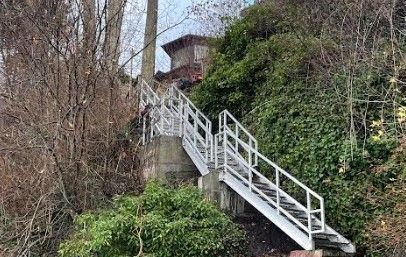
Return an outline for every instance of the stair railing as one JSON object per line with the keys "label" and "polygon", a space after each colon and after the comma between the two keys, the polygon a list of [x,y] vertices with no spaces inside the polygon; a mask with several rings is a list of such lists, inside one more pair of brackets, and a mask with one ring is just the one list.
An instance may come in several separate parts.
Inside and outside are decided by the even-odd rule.
{"label": "stair railing", "polygon": [[149,142],[154,138],[160,135],[166,135],[170,136],[178,132],[173,129],[173,121],[174,117],[169,117],[169,119],[163,114],[164,110],[162,105],[159,104],[152,107],[143,115],[142,120],[143,127],[142,140],[143,145]]}
{"label": "stair railing", "polygon": [[[216,167],[223,168],[225,172],[229,173],[245,183],[249,189],[260,196],[276,208],[278,214],[283,215],[293,222],[308,234],[310,241],[312,238],[312,234],[325,232],[325,226],[324,199],[290,174],[271,161],[259,152],[255,138],[227,111],[223,111],[219,116],[219,122],[220,132],[215,136],[216,142],[215,141],[216,150],[215,157]],[[283,186],[287,180],[305,192],[306,203],[302,204],[288,193]],[[293,216],[293,211],[283,207],[282,199],[286,199],[297,207],[302,211],[306,213],[305,222],[301,221]],[[257,187],[254,182],[254,176],[257,181],[263,183],[276,192],[275,200],[265,193],[264,189]],[[238,172],[230,162],[230,160],[234,160],[242,167],[246,174]],[[319,229],[313,227],[313,221],[318,213],[321,226]],[[261,173],[263,168],[272,173],[273,182]],[[221,156],[220,151],[224,159],[224,163],[220,165],[218,158]],[[220,145],[223,149],[219,150]],[[316,204],[312,201],[317,200]],[[313,208],[314,205],[319,207]]]}
{"label": "stair railing", "polygon": [[172,135],[180,133],[175,127],[175,123],[178,118],[168,108],[165,103],[165,98],[160,98],[148,84],[148,83],[143,80],[141,83],[140,94],[140,107],[144,108],[144,112],[142,118],[141,116],[142,121],[143,131],[142,142],[144,145],[150,141],[155,137],[159,135]]}
{"label": "stair railing", "polygon": [[[192,145],[193,145],[196,152],[200,157],[202,159],[207,163],[213,160],[214,156],[214,146],[212,130],[212,123],[176,86],[171,86],[169,93],[169,109],[181,117],[182,125],[182,136]],[[196,149],[203,149],[203,153],[202,153]]]}
{"label": "stair railing", "polygon": [[[224,109],[219,115],[219,131],[221,132],[226,130],[235,135],[239,138],[243,140],[253,149],[258,150],[258,142],[234,116],[228,111]],[[248,152],[247,154],[249,166],[258,166],[258,159],[256,155],[252,152]],[[236,154],[240,155],[245,152],[240,147],[239,142],[235,140],[234,144],[230,147],[234,150]],[[244,158],[243,155],[239,157]]]}
{"label": "stair railing", "polygon": [[145,80],[143,80],[141,81],[140,92],[140,106],[141,108],[145,108],[148,104],[152,106],[153,106],[157,105],[161,103],[161,99],[160,98],[149,85]]}

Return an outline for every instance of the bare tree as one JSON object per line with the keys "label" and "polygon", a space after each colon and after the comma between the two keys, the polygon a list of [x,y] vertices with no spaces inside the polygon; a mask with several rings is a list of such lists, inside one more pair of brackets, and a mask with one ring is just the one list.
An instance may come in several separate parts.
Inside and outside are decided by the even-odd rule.
{"label": "bare tree", "polygon": [[0,85],[0,185],[0,252],[5,251],[11,256],[54,255],[59,241],[64,237],[74,216],[117,193],[128,191],[137,191],[141,183],[137,170],[137,160],[134,151],[136,142],[133,131],[136,112],[133,98],[123,98],[121,92],[121,79],[124,75],[119,68],[121,26],[125,1],[106,2],[93,0],[73,1],[19,1],[5,0],[0,2],[0,49],[4,81]]}
{"label": "bare tree", "polygon": [[191,6],[190,11],[194,19],[200,26],[197,32],[198,33],[210,36],[222,36],[230,24],[240,17],[243,11],[248,5],[245,1],[223,0],[207,0],[203,2],[199,1]]}

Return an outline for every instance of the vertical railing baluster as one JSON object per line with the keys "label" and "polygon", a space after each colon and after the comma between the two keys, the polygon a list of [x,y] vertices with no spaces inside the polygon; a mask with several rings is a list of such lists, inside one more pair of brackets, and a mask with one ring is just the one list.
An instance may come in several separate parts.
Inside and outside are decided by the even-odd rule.
{"label": "vertical railing baluster", "polygon": [[218,138],[217,134],[214,138],[215,146],[214,145],[214,150],[215,154],[214,152],[215,169],[218,169]]}
{"label": "vertical railing baluster", "polygon": [[312,233],[312,224],[311,220],[312,222],[311,211],[311,197],[310,192],[306,190],[307,207],[308,222],[308,226],[309,238],[311,241]]}
{"label": "vertical railing baluster", "polygon": [[248,155],[249,172],[249,188],[251,192],[252,190],[252,181],[253,175],[252,168],[253,170],[252,159],[252,141],[253,140],[249,139],[249,148],[248,153],[249,157]]}
{"label": "vertical railing baluster", "polygon": [[238,125],[236,122],[235,127],[235,137],[236,135],[235,144],[235,149],[237,155],[239,152],[238,147],[239,149],[239,141],[238,143],[239,135]]}
{"label": "vertical railing baluster", "polygon": [[143,131],[142,140],[144,146],[146,143],[146,135],[145,137],[146,133],[146,123],[145,116],[142,118],[143,122]]}
{"label": "vertical railing baluster", "polygon": [[194,145],[197,146],[197,135],[198,131],[197,126],[197,120],[198,118],[196,114],[196,117],[193,117],[194,123]]}
{"label": "vertical railing baluster", "polygon": [[325,231],[325,219],[324,204],[324,198],[321,198],[320,203],[321,217],[321,221],[322,225],[321,227],[322,231]]}
{"label": "vertical railing baluster", "polygon": [[280,172],[278,168],[276,168],[276,191],[277,209],[277,213],[280,214]]}

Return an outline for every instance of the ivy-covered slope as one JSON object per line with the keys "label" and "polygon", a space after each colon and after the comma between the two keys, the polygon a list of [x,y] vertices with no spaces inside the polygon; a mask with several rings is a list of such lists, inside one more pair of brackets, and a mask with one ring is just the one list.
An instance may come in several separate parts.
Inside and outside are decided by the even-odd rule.
{"label": "ivy-covered slope", "polygon": [[[326,211],[329,224],[351,238],[359,247],[361,253],[380,256],[390,251],[383,241],[379,247],[376,243],[376,219],[390,214],[398,202],[405,201],[402,192],[394,199],[388,195],[394,182],[403,185],[406,172],[401,140],[405,131],[405,65],[393,66],[389,58],[402,58],[399,54],[405,49],[404,41],[400,41],[398,48],[392,57],[387,52],[391,44],[390,38],[381,33],[379,43],[370,51],[360,52],[352,47],[351,33],[345,41],[342,35],[337,35],[338,28],[327,31],[311,16],[328,15],[321,5],[327,1],[315,1],[311,9],[290,0],[283,4],[279,1],[270,1],[267,5],[252,7],[244,16],[229,28],[224,37],[218,40],[217,49],[213,54],[212,66],[206,78],[191,94],[194,100],[214,121],[220,111],[226,108],[244,122],[259,140],[261,150],[268,156],[323,196],[327,204]],[[369,19],[373,9],[366,9],[362,17]],[[371,31],[387,29],[383,23],[382,27],[372,27]],[[321,13],[316,14],[311,11],[313,7]],[[345,7],[337,5],[337,11]]]}

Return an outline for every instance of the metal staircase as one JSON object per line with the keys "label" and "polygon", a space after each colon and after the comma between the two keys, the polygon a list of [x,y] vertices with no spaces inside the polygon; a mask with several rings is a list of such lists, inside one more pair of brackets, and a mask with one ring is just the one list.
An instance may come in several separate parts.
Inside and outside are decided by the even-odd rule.
{"label": "metal staircase", "polygon": [[259,152],[257,140],[226,110],[219,114],[219,132],[213,137],[212,130],[212,123],[185,95],[174,86],[170,87],[161,98],[151,89],[147,83],[143,82],[141,87],[140,100],[140,107],[145,110],[142,118],[143,130],[143,144],[147,143],[155,137],[160,135],[177,136],[182,138],[183,147],[203,176],[216,169],[220,171],[219,180],[226,184],[306,250],[321,249],[339,250],[348,253],[355,253],[355,247],[352,243],[330,227],[325,224],[324,199],[287,172],[271,161]]}

